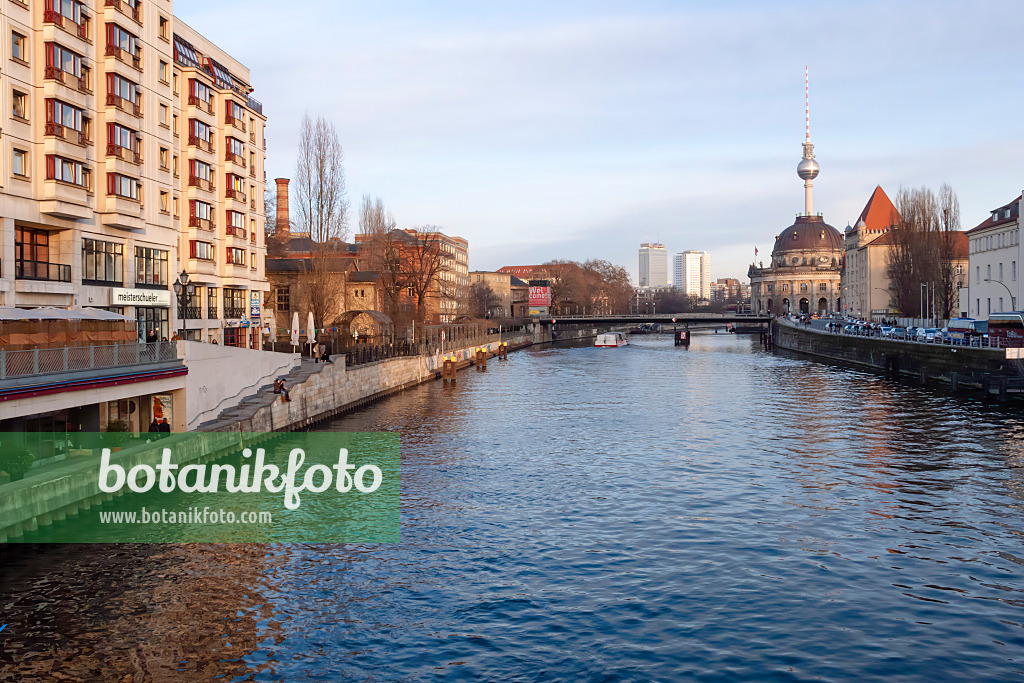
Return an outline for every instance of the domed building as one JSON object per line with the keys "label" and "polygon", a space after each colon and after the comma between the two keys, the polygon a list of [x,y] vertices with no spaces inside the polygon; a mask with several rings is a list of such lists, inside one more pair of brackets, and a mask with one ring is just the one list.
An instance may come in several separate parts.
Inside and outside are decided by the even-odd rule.
{"label": "domed building", "polygon": [[822,216],[814,214],[812,208],[812,182],[819,172],[819,167],[814,158],[808,128],[807,138],[803,144],[803,157],[797,168],[798,176],[805,181],[805,212],[776,237],[769,265],[765,267],[763,262],[751,265],[747,273],[751,283],[751,299],[753,312],[783,315],[792,313],[807,314],[825,314],[841,310],[841,268],[844,245],[843,237],[837,229],[825,223]]}

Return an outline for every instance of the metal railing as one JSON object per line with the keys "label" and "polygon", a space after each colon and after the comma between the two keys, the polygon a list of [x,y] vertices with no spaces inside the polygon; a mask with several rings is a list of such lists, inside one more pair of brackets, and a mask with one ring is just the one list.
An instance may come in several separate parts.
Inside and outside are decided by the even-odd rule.
{"label": "metal railing", "polygon": [[40,348],[17,350],[0,349],[0,379],[6,379],[48,373],[56,373],[122,366],[142,365],[177,360],[177,347],[175,342],[160,342],[148,343],[129,343],[95,346]]}
{"label": "metal railing", "polygon": [[60,282],[71,282],[71,266],[66,264],[51,263],[36,261],[17,261],[15,279],[51,281]]}
{"label": "metal railing", "polygon": [[242,319],[245,315],[245,307],[237,307],[225,306],[224,311],[224,315],[225,319]]}
{"label": "metal railing", "polygon": [[[905,331],[901,337],[890,334],[883,334],[880,329],[871,329],[858,326],[855,331],[847,331],[844,324],[838,323],[844,326],[837,328],[810,328],[817,332],[842,336],[848,336],[918,344],[954,346],[962,346],[978,348],[1005,349],[1004,339],[997,337],[981,336],[974,334],[966,335],[962,338],[945,337],[941,331],[934,334],[932,340],[922,339],[915,334],[907,337]],[[792,321],[782,321],[797,327],[808,327],[808,323],[800,323]]]}

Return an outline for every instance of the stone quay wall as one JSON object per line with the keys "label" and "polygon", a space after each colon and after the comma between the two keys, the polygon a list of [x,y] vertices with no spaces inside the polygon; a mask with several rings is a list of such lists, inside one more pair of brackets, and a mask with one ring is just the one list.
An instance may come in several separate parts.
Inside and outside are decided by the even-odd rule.
{"label": "stone quay wall", "polygon": [[1016,387],[1024,376],[1024,367],[1020,361],[1007,359],[1004,350],[955,345],[934,344],[835,334],[776,319],[771,326],[772,341],[775,348],[825,360],[854,365],[894,377],[911,378],[924,382],[935,381],[945,382],[956,388],[965,386],[985,390],[998,389],[1000,382]]}

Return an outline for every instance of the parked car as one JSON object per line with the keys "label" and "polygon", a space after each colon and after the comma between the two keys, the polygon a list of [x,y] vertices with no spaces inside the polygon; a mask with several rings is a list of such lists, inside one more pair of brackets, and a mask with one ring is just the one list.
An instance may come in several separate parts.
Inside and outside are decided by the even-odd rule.
{"label": "parked car", "polygon": [[903,340],[907,338],[907,332],[905,328],[899,327],[895,327],[890,329],[890,338]]}
{"label": "parked car", "polygon": [[940,330],[936,328],[921,328],[917,328],[917,341],[928,343],[933,343],[936,341],[936,337],[940,334]]}

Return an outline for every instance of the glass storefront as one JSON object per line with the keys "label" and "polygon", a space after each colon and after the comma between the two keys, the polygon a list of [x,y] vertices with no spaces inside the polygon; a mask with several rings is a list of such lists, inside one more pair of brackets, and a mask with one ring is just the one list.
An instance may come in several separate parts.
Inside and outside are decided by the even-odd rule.
{"label": "glass storefront", "polygon": [[169,324],[169,310],[166,308],[135,306],[136,312],[139,340],[143,342],[158,341],[170,339]]}

